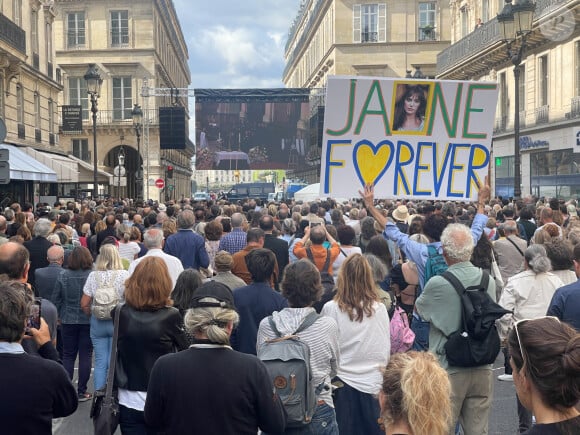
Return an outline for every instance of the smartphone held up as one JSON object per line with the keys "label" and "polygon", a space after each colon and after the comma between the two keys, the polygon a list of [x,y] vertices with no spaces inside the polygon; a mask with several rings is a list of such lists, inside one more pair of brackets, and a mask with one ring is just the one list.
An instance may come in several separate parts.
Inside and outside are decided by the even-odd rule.
{"label": "smartphone held up", "polygon": [[40,298],[36,298],[30,307],[30,310],[26,325],[25,332],[26,335],[32,335],[30,331],[31,328],[40,329],[41,323],[41,303]]}

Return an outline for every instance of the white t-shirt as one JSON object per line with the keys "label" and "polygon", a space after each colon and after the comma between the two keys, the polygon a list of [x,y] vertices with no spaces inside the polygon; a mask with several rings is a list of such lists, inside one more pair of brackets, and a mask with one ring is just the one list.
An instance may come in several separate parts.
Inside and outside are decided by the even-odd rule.
{"label": "white t-shirt", "polygon": [[385,306],[378,301],[373,304],[374,314],[370,317],[365,316],[361,322],[350,320],[347,313],[340,310],[336,301],[332,300],[324,305],[321,314],[335,319],[339,330],[339,339],[340,359],[337,374],[339,378],[350,386],[364,393],[371,394],[377,394],[381,387],[382,379],[381,368],[388,364],[390,353],[390,330],[388,313]]}
{"label": "white t-shirt", "polygon": [[[346,257],[356,253],[362,254],[361,248],[356,246],[349,247],[341,247],[341,252],[340,250],[338,256],[332,265],[333,271],[333,276],[336,284],[340,267],[346,258]],[[346,255],[343,254],[343,250]]]}
{"label": "white t-shirt", "polygon": [[130,276],[131,275],[140,262],[145,258],[152,256],[158,257],[164,260],[168,268],[169,274],[172,280],[172,288],[175,288],[176,281],[181,273],[184,269],[181,262],[178,258],[168,254],[157,248],[153,248],[149,249],[146,255],[135,260],[130,264],[128,272]]}
{"label": "white t-shirt", "polygon": [[119,243],[118,249],[120,257],[129,260],[131,263],[135,258],[135,256],[140,252],[140,248],[138,244],[134,241],[130,241],[126,243]]}
{"label": "white t-shirt", "polygon": [[102,287],[111,283],[113,287],[117,290],[120,299],[124,299],[125,281],[129,278],[129,273],[125,270],[108,270],[104,271],[94,271],[90,273],[85,283],[83,290],[84,294],[93,298],[98,287],[97,278]]}

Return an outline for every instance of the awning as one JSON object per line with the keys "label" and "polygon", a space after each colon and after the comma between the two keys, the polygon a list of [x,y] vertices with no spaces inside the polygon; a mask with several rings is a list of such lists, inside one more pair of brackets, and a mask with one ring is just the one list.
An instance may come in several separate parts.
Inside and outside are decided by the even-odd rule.
{"label": "awning", "polygon": [[0,144],[0,148],[9,150],[10,178],[13,180],[20,180],[55,183],[58,181],[56,172],[29,155],[20,148],[12,145],[4,144]]}
{"label": "awning", "polygon": [[[72,155],[68,155],[69,158],[77,163],[78,163],[79,175],[78,183],[93,183],[94,179],[94,169],[92,165]],[[98,183],[103,184],[112,184],[112,179],[113,175],[105,171],[99,169],[97,172],[97,179]]]}
{"label": "awning", "polygon": [[65,156],[55,154],[51,154],[34,149],[34,148],[27,147],[22,149],[29,155],[55,171],[57,175],[57,183],[78,183],[78,163]]}

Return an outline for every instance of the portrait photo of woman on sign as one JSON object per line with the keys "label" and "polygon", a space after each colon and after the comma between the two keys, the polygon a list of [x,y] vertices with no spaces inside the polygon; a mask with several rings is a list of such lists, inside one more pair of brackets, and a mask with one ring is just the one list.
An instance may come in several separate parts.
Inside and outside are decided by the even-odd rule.
{"label": "portrait photo of woman on sign", "polygon": [[427,104],[428,89],[428,85],[418,85],[407,83],[400,83],[396,85],[395,100],[395,106],[393,118],[393,131],[423,131],[425,126],[425,116]]}

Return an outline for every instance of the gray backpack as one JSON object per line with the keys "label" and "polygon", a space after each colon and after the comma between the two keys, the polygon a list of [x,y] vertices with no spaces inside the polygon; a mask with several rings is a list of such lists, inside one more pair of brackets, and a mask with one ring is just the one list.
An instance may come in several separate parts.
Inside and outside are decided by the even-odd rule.
{"label": "gray backpack", "polygon": [[314,384],[310,364],[310,349],[307,343],[301,341],[298,334],[310,326],[320,317],[316,312],[312,312],[304,320],[297,330],[291,335],[283,336],[278,330],[271,315],[268,319],[271,327],[277,337],[262,344],[258,350],[257,356],[266,366],[276,392],[280,397],[287,414],[287,422],[286,427],[301,427],[310,423],[317,405],[316,395],[319,391]]}

